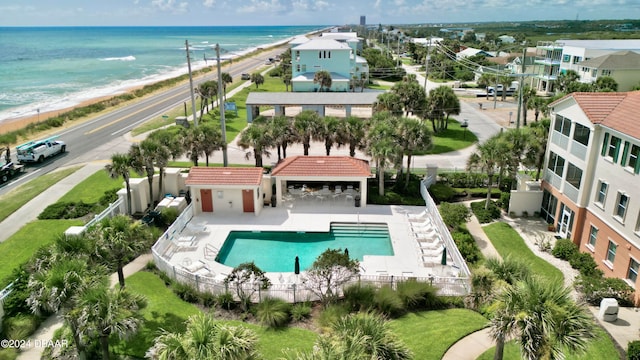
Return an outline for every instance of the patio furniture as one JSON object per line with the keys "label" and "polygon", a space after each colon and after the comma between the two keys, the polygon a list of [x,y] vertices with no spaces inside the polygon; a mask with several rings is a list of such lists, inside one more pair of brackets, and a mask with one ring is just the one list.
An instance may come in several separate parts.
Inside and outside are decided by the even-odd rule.
{"label": "patio furniture", "polygon": [[215,260],[216,257],[219,252],[219,249],[214,246],[210,244],[207,244],[204,249],[204,258],[208,260]]}

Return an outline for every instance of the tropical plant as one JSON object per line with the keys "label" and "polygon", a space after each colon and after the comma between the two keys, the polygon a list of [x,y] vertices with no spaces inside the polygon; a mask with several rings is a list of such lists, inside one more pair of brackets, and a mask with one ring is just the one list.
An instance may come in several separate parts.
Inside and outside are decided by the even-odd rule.
{"label": "tropical plant", "polygon": [[309,151],[311,139],[317,134],[321,126],[321,118],[315,111],[311,110],[304,110],[295,116],[293,123],[294,128],[299,138],[303,145],[304,155],[307,156],[309,155]]}
{"label": "tropical plant", "polygon": [[527,138],[527,147],[524,156],[524,161],[527,166],[535,166],[536,170],[535,180],[538,181],[540,177],[540,174],[544,165],[548,135],[550,126],[550,121],[546,119],[539,122],[531,123],[527,129],[529,135]]}
{"label": "tropical plant", "polygon": [[395,84],[391,89],[391,93],[396,94],[405,112],[406,116],[408,116],[412,113],[424,108],[426,104],[426,97],[424,89],[417,82],[414,77],[405,77],[402,81]]}
{"label": "tropical plant", "polygon": [[536,97],[537,91],[533,88],[527,84],[518,89],[519,93],[521,90],[522,102],[522,114],[523,126],[527,126],[527,116],[528,112],[527,111],[530,107],[529,103]]}
{"label": "tropical plant", "polygon": [[255,167],[263,167],[263,155],[270,156],[268,148],[272,142],[269,129],[266,122],[267,120],[263,117],[257,117],[250,126],[246,127],[240,135],[238,142],[239,146],[244,149],[253,148],[252,152],[245,153],[245,158],[249,159],[253,153],[255,161]]}
{"label": "tropical plant", "polygon": [[291,85],[292,81],[292,75],[289,73],[288,73],[283,76],[283,82],[285,85],[285,92],[288,92],[289,90],[289,86]]}
{"label": "tropical plant", "polygon": [[263,75],[257,72],[253,73],[252,73],[250,77],[250,81],[256,85],[256,88],[258,88],[260,84],[261,85],[264,84],[264,79]]}
{"label": "tropical plant", "polygon": [[429,91],[429,95],[426,101],[426,105],[421,115],[422,118],[429,119],[432,123],[433,131],[436,132],[446,129],[449,116],[461,113],[460,112],[460,104],[459,100],[451,88],[447,86],[440,86]]}
{"label": "tropical plant", "polygon": [[288,145],[296,140],[297,134],[293,128],[292,119],[282,115],[278,115],[271,118],[271,120],[269,124],[270,136],[277,149],[278,158],[278,162],[287,156],[286,152]]}
{"label": "tropical plant", "polygon": [[226,101],[226,96],[227,84],[229,84],[233,82],[233,78],[232,77],[229,73],[225,72],[222,72],[221,75],[222,83],[223,87],[224,101]]}
{"label": "tropical plant", "polygon": [[[215,98],[218,94],[218,85],[217,81],[213,80],[209,80],[202,83],[196,88],[196,93],[202,98],[200,112],[203,113],[205,109],[207,109],[210,102],[212,104]],[[196,114],[193,115],[196,116]]]}
{"label": "tropical plant", "polygon": [[221,149],[226,145],[223,141],[221,131],[215,126],[211,123],[207,123],[200,125],[203,138],[202,145],[202,153],[204,153],[205,159],[205,166],[209,167],[209,157],[216,151]]}
{"label": "tropical plant", "polygon": [[485,172],[488,178],[487,187],[487,197],[485,203],[485,210],[488,210],[491,199],[491,191],[493,184],[495,175],[498,170],[506,161],[506,157],[508,154],[504,146],[504,142],[500,141],[499,134],[490,138],[482,144],[478,145],[476,152],[472,153],[468,159],[467,166],[469,170],[475,169],[479,169]]}
{"label": "tropical plant", "polygon": [[414,153],[428,150],[432,145],[431,133],[426,125],[422,121],[411,118],[403,118],[399,120],[398,135],[399,146],[404,156],[406,156],[407,161],[406,165],[405,188],[408,188],[411,172],[411,161]]}
{"label": "tropical plant", "polygon": [[145,358],[155,360],[209,359],[214,360],[250,360],[260,358],[257,351],[258,341],[257,335],[253,331],[241,326],[225,325],[215,321],[211,314],[199,313],[190,317],[186,323],[186,329],[184,333],[174,333],[163,330],[162,334],[155,339],[154,344],[145,355]]}
{"label": "tropical plant", "polygon": [[256,317],[261,324],[270,328],[280,328],[286,326],[290,320],[291,305],[283,300],[277,298],[265,297],[256,307]]}
{"label": "tropical plant", "polygon": [[111,163],[106,165],[105,169],[111,178],[116,179],[120,177],[124,179],[126,191],[127,201],[127,210],[129,215],[133,214],[132,213],[132,206],[131,193],[130,180],[131,176],[132,164],[131,156],[128,154],[118,153],[114,153],[111,157]]}
{"label": "tropical plant", "polygon": [[398,118],[392,116],[387,112],[377,113],[372,120],[371,126],[366,136],[367,152],[376,163],[376,176],[378,179],[378,194],[383,197],[385,192],[384,179],[385,169],[388,163],[397,164],[399,159],[401,162],[401,149],[398,143],[396,127],[399,121]]}
{"label": "tropical plant", "polygon": [[206,147],[205,140],[205,135],[201,126],[197,127],[193,126],[188,128],[180,128],[180,134],[182,147],[187,157],[192,161],[194,166],[198,166],[199,157],[203,154],[204,150],[202,150]]}
{"label": "tropical plant", "polygon": [[599,76],[593,84],[593,87],[594,91],[599,92],[616,92],[618,89],[618,84],[612,77],[608,76]]}
{"label": "tropical plant", "polygon": [[505,339],[514,336],[520,347],[522,358],[527,360],[542,359],[562,359],[566,350],[572,353],[580,353],[585,351],[588,340],[595,337],[594,322],[588,310],[583,306],[573,301],[570,288],[566,288],[559,282],[549,282],[533,277],[527,277],[522,280],[506,287],[503,292],[499,294],[492,310],[494,315],[491,320],[491,333],[497,344],[494,359],[501,360]]}
{"label": "tropical plant", "polygon": [[349,258],[349,255],[340,249],[327,249],[318,257],[302,277],[302,284],[306,287],[313,293],[318,296],[324,307],[331,302],[337,297],[338,289],[351,280],[359,271],[359,261]]}
{"label": "tropical plant", "polygon": [[390,112],[393,116],[401,116],[403,112],[403,108],[400,96],[398,94],[390,92],[386,92],[377,96],[376,100],[372,107],[375,112],[381,112],[386,111]]}
{"label": "tropical plant", "polygon": [[349,153],[351,157],[355,157],[356,149],[363,149],[365,146],[364,138],[365,140],[366,126],[364,120],[353,116],[348,116],[342,123],[342,129],[339,131],[343,134],[342,137],[344,143],[348,144],[349,148]]}
{"label": "tropical plant", "polygon": [[322,71],[318,71],[314,74],[314,78],[313,80],[314,84],[319,84],[319,90],[320,92],[327,91],[331,88],[332,82],[332,78],[330,72],[326,70],[320,70]]}
{"label": "tropical plant", "polygon": [[330,116],[326,116],[321,119],[321,124],[318,132],[316,136],[317,139],[323,141],[324,143],[326,155],[329,156],[332,148],[336,142],[340,147],[342,138],[341,129],[343,128],[341,125],[342,121],[334,117]]}
{"label": "tropical plant", "polygon": [[236,294],[240,300],[240,306],[243,311],[247,311],[253,294],[258,291],[267,289],[272,285],[269,279],[265,274],[254,262],[245,262],[234,268],[231,272],[224,280],[224,284],[234,286]]}

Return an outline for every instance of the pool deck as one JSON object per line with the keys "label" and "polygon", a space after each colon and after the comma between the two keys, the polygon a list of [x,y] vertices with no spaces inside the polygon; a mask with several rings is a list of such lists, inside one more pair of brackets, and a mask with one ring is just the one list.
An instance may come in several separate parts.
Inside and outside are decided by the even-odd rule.
{"label": "pool deck", "polygon": [[[368,276],[409,278],[448,277],[457,275],[456,269],[448,265],[424,265],[420,246],[413,234],[412,227],[407,214],[419,214],[425,211],[425,206],[398,206],[368,205],[364,208],[339,203],[319,204],[312,202],[298,202],[294,204],[285,203],[278,207],[265,207],[258,217],[252,213],[236,214],[200,214],[192,218],[179,237],[178,245],[165,252],[163,257],[178,267],[182,267],[193,273],[222,280],[231,272],[232,268],[214,261],[218,251],[222,247],[230,231],[288,231],[329,232],[331,222],[368,223],[387,223],[394,253],[392,256],[364,256],[361,266],[361,275]],[[290,284],[298,281],[293,271],[282,273],[266,273],[272,283]]]}

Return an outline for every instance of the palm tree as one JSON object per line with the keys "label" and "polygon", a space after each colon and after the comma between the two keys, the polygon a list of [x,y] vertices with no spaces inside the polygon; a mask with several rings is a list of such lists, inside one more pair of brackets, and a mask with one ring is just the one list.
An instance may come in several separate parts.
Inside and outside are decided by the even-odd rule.
{"label": "palm tree", "polygon": [[272,118],[270,124],[270,136],[277,148],[278,158],[278,162],[287,156],[286,151],[289,143],[295,142],[296,137],[295,131],[293,128],[292,119],[283,115],[279,115]]}
{"label": "palm tree", "polygon": [[256,72],[251,74],[250,81],[254,83],[256,86],[256,88],[260,87],[258,86],[264,83],[264,78],[261,73]]}
{"label": "palm tree", "polygon": [[106,165],[105,169],[111,178],[116,179],[120,177],[123,177],[125,184],[127,196],[127,206],[128,214],[131,215],[132,213],[131,189],[130,185],[130,181],[132,166],[132,162],[131,158],[129,154],[118,153],[114,153],[111,157],[111,163]]}
{"label": "palm tree", "polygon": [[199,155],[203,154],[203,149],[206,145],[205,144],[205,136],[201,126],[196,127],[194,126],[187,128],[183,128],[179,131],[181,132],[182,146],[185,154],[190,158],[194,165],[194,166],[198,166]]}
{"label": "palm tree", "polygon": [[340,132],[343,138],[343,142],[349,145],[349,152],[351,157],[355,157],[356,149],[362,149],[365,147],[365,143],[366,125],[363,119],[358,118],[353,116],[348,116],[342,123],[342,128]]}
{"label": "palm tree", "polygon": [[247,360],[260,358],[257,351],[258,340],[257,335],[253,331],[241,326],[222,325],[214,320],[212,315],[203,313],[190,316],[186,323],[186,329],[184,333],[173,333],[165,331],[155,339],[153,347],[147,353],[145,357],[154,360],[210,359],[215,360]]}
{"label": "palm tree", "polygon": [[380,196],[384,196],[384,179],[385,169],[389,160],[396,159],[399,148],[395,131],[395,118],[391,117],[389,113],[381,113],[373,124],[367,136],[367,150],[371,157],[375,160],[377,165],[376,170],[376,175],[378,179],[378,192]]}
{"label": "palm tree", "polygon": [[218,95],[218,85],[217,81],[211,80],[202,83],[197,87],[196,92],[200,96],[202,100],[201,105],[201,114],[203,113],[204,109],[208,107],[209,102],[213,103],[213,99]]}
{"label": "palm tree", "polygon": [[580,353],[585,351],[589,339],[595,338],[595,329],[592,317],[585,307],[574,302],[571,296],[571,289],[565,287],[559,282],[547,282],[534,277],[528,277],[523,280],[508,286],[498,297],[494,307],[494,316],[491,320],[491,330],[493,338],[497,341],[495,360],[501,360],[504,340],[511,336],[515,336],[520,346],[522,358],[527,360],[542,359],[563,359],[565,349],[572,353]]}
{"label": "palm tree", "polygon": [[229,73],[225,72],[223,72],[222,71],[221,76],[223,87],[224,102],[225,100],[226,102],[226,90],[227,84],[229,84],[233,82],[233,78],[232,77]]}
{"label": "palm tree", "polygon": [[[168,157],[168,152],[159,143],[152,139],[147,138],[140,143],[132,145],[130,151],[130,155],[132,159],[132,166],[135,171],[141,174],[145,174],[147,178],[149,189],[149,197],[150,205],[153,205],[154,200],[153,191],[153,179],[155,172],[155,165],[157,161],[157,157],[160,155]],[[163,154],[159,154],[162,150]]]}
{"label": "palm tree", "polygon": [[523,126],[527,126],[527,115],[528,111],[527,111],[530,107],[529,103],[536,97],[536,90],[528,85],[525,85],[518,90],[522,92],[522,112]]}
{"label": "palm tree", "polygon": [[413,154],[417,151],[427,151],[432,145],[431,133],[426,125],[422,121],[411,118],[404,118],[400,120],[398,131],[399,131],[398,141],[403,153],[407,157],[407,161],[406,165],[407,169],[405,181],[405,188],[408,188],[409,184],[411,168],[411,162]]}
{"label": "palm tree", "polygon": [[325,116],[321,121],[321,126],[317,135],[317,140],[323,140],[325,147],[326,155],[329,156],[334,143],[338,143],[338,147],[341,145],[340,141],[342,133],[340,133],[341,127],[341,120],[331,116]]}
{"label": "palm tree", "polygon": [[426,103],[425,110],[421,117],[430,119],[432,122],[433,131],[435,132],[443,130],[447,128],[448,119],[449,115],[460,114],[460,102],[451,88],[447,86],[440,86],[430,91]]}
{"label": "palm tree", "polygon": [[81,295],[78,303],[78,307],[83,314],[81,329],[83,334],[89,337],[98,336],[102,352],[102,359],[107,360],[110,358],[109,347],[109,339],[112,334],[117,335],[120,339],[124,339],[136,333],[144,320],[140,311],[146,307],[146,299],[141,295],[131,293],[121,288],[111,289],[106,286],[96,286],[88,289]]}
{"label": "palm tree", "polygon": [[205,166],[209,167],[209,158],[216,150],[220,150],[225,144],[223,144],[221,131],[217,127],[210,123],[200,125],[203,138],[202,145],[202,151],[205,156]]}
{"label": "palm tree", "polygon": [[311,110],[305,110],[295,116],[293,124],[294,128],[296,131],[301,142],[302,142],[305,156],[309,155],[310,144],[312,137],[316,135],[320,128],[321,124],[321,120],[319,115],[315,111]]}
{"label": "palm tree", "polygon": [[289,91],[289,87],[291,84],[292,79],[292,75],[289,73],[288,73],[283,76],[283,82],[285,85],[285,91],[287,92]]}
{"label": "palm tree", "polygon": [[330,72],[325,70],[322,70],[315,73],[313,82],[319,84],[319,91],[321,92],[325,91],[323,90],[324,88],[327,92],[331,87],[332,83],[332,78]]}
{"label": "palm tree", "polygon": [[[163,129],[153,132],[147,138],[154,141],[160,145],[157,153],[155,157],[155,165],[158,169],[159,175],[159,185],[158,200],[162,199],[164,192],[164,185],[163,185],[165,169],[167,166],[170,158],[176,159],[181,154],[182,150],[178,139],[175,132],[171,132]],[[204,124],[201,126],[211,126],[210,124]]]}
{"label": "palm tree", "polygon": [[376,101],[373,105],[374,112],[381,112],[386,111],[390,112],[393,116],[398,116],[402,115],[403,111],[401,100],[400,96],[398,94],[389,92],[385,92],[377,96]]}
{"label": "palm tree", "polygon": [[96,238],[96,254],[108,265],[117,269],[118,279],[121,288],[125,288],[125,282],[123,268],[129,260],[143,249],[148,246],[151,239],[151,234],[143,223],[139,221],[132,221],[128,216],[122,215],[118,215],[111,218],[105,219],[97,225],[94,229],[90,229],[91,235]]}
{"label": "palm tree", "polygon": [[269,130],[266,123],[266,119],[264,117],[260,117],[255,119],[252,124],[244,129],[240,136],[238,143],[239,146],[244,149],[252,148],[254,151],[245,153],[245,158],[248,160],[253,152],[256,167],[263,167],[263,155],[269,157],[270,155],[268,148],[272,142]]}
{"label": "palm tree", "polygon": [[[520,165],[524,160],[525,155],[529,141],[529,132],[522,129],[516,128],[514,129],[509,129],[501,134],[500,139],[501,137],[503,143],[502,146],[507,148],[507,165],[512,183],[512,189],[516,184],[515,179]],[[498,183],[501,187],[502,184],[502,179],[500,177]]]}
{"label": "palm tree", "polygon": [[471,170],[475,168],[479,169],[487,174],[488,179],[487,190],[487,196],[485,204],[485,209],[488,209],[491,199],[491,191],[493,184],[493,179],[497,170],[503,162],[502,158],[504,157],[505,153],[500,140],[499,136],[493,136],[484,143],[477,146],[476,152],[472,153],[469,158],[467,164],[468,170]]}
{"label": "palm tree", "polygon": [[391,93],[397,94],[407,117],[410,113],[414,113],[420,109],[424,108],[426,101],[426,97],[424,89],[415,81],[410,77],[406,77],[403,81],[396,83],[391,89]]}
{"label": "palm tree", "polygon": [[529,133],[526,152],[525,155],[525,163],[528,165],[532,165],[536,167],[536,172],[535,181],[539,180],[541,171],[544,165],[544,161],[550,125],[550,119],[546,119],[539,122],[531,123],[527,129]]}

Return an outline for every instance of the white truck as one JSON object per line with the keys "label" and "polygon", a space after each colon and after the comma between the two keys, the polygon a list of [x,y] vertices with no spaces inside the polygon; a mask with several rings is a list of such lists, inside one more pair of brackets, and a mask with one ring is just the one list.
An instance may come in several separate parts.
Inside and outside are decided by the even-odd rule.
{"label": "white truck", "polygon": [[36,162],[41,163],[47,158],[59,154],[66,152],[66,144],[62,141],[56,140],[57,136],[55,136],[41,140],[28,142],[17,147],[17,159],[19,163],[32,163]]}

